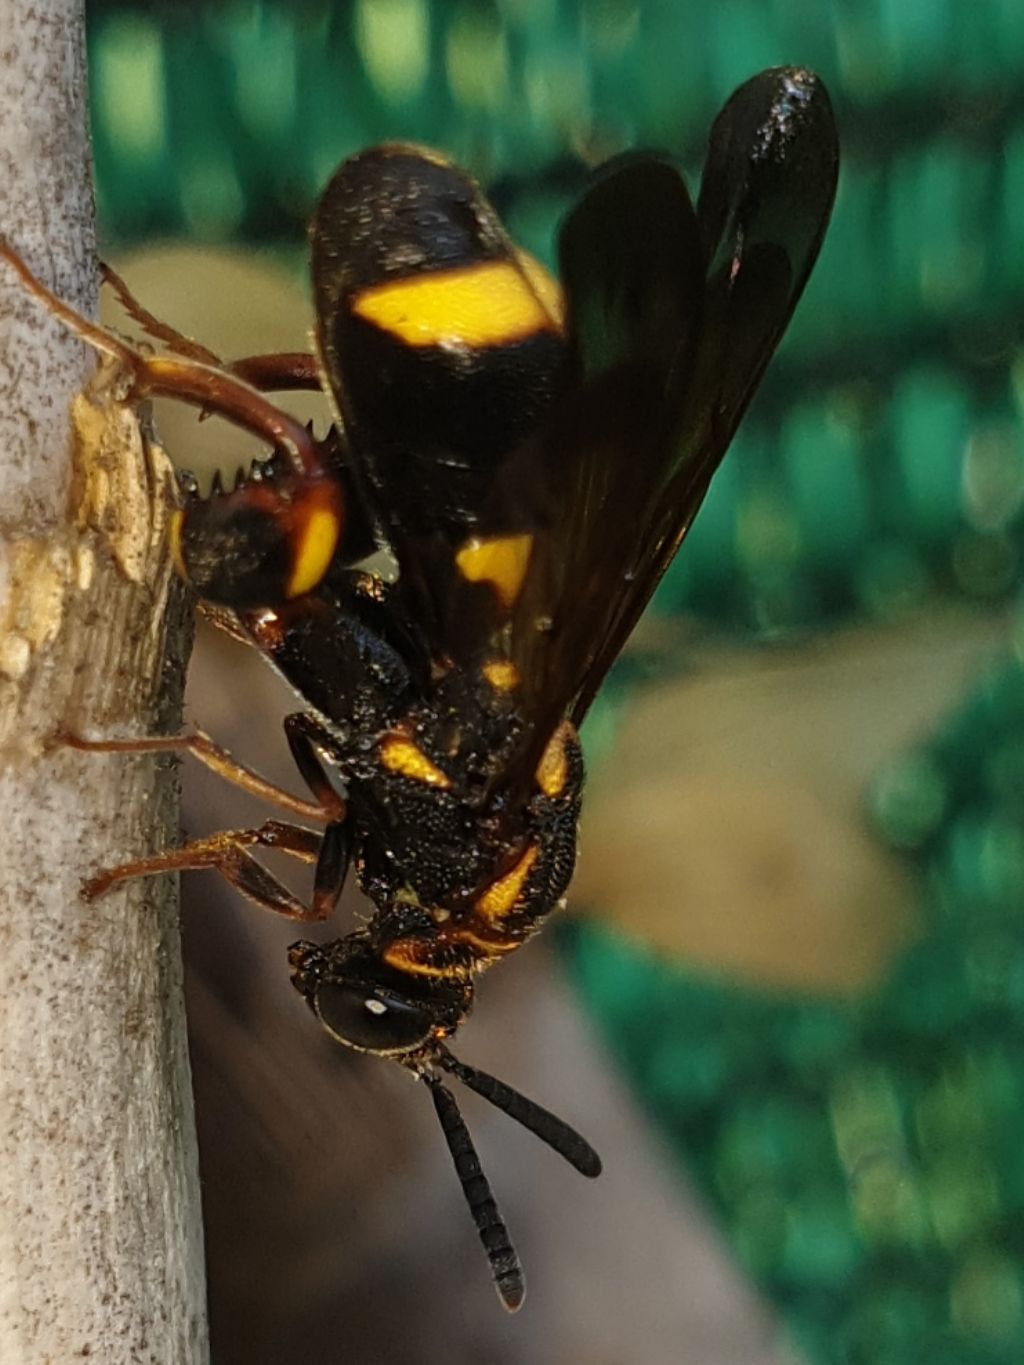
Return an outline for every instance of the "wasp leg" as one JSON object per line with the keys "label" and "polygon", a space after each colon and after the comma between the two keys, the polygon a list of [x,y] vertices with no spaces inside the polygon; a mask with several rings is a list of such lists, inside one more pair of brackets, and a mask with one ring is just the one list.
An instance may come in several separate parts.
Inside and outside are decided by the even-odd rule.
{"label": "wasp leg", "polygon": [[[343,819],[345,811],[344,802],[331,787],[323,770],[317,762],[322,786],[308,782],[318,799],[315,803],[291,794],[240,763],[201,730],[190,734],[175,736],[155,736],[130,739],[88,740],[72,735],[62,735],[62,741],[70,747],[85,752],[119,752],[126,753],[189,752],[211,770],[229,782],[302,818],[326,822]],[[303,776],[309,781],[306,769],[296,757]]]}
{"label": "wasp leg", "polygon": [[330,819],[335,820],[345,817],[345,802],[333,788],[317,751],[317,747],[330,749],[332,741],[330,736],[307,713],[299,712],[287,715],[284,720],[284,729],[289,748],[302,777]]}
{"label": "wasp leg", "polygon": [[223,362],[216,354],[201,344],[187,337],[156,317],[140,303],[121,276],[105,262],[100,262],[99,268],[102,281],[111,288],[125,312],[151,337],[179,354],[213,367],[223,368]]}
{"label": "wasp leg", "polygon": [[341,894],[347,874],[352,846],[350,825],[345,821],[346,804],[333,788],[317,751],[317,746],[329,746],[330,738],[308,714],[299,712],[288,715],[284,721],[285,734],[293,757],[304,780],[325,810],[334,807],[338,813],[324,831],[315,872],[312,905],[320,918],[327,918],[333,910]]}
{"label": "wasp leg", "polygon": [[183,334],[151,313],[137,298],[122,277],[105,262],[100,262],[100,270],[102,281],[111,288],[125,312],[150,336],[178,354],[217,368],[225,369],[262,392],[270,390],[320,390],[322,386],[320,371],[314,354],[303,352],[263,354],[243,358],[228,365],[213,351]]}
{"label": "wasp leg", "polygon": [[256,436],[287,457],[298,474],[318,478],[327,473],[316,440],[303,425],[265,399],[261,393],[225,368],[188,356],[146,356],[63,303],[32,272],[11,247],[0,238],[0,257],[14,270],[26,291],[70,330],[95,349],[121,363],[132,379],[133,396],[165,396],[214,412]]}
{"label": "wasp leg", "polygon": [[315,439],[302,424],[266,400],[258,391],[230,372],[188,359],[137,356],[133,353],[133,360],[125,362],[133,374],[135,394],[169,397],[217,414],[285,453],[300,474],[318,476],[325,472]]}
{"label": "wasp leg", "polygon": [[233,374],[262,392],[273,390],[304,390],[319,391],[323,388],[320,370],[315,355],[303,352],[292,352],[250,356],[231,362],[229,368]]}
{"label": "wasp leg", "polygon": [[221,832],[147,858],[135,860],[98,873],[83,884],[82,895],[88,902],[101,897],[119,882],[174,871],[210,869],[216,871],[234,888],[265,908],[297,921],[315,922],[327,917],[336,900],[323,893],[307,907],[245,850],[254,846],[274,848],[308,862],[319,860],[323,837],[319,833],[272,819],[257,828]]}
{"label": "wasp leg", "polygon": [[199,598],[196,603],[196,613],[215,628],[239,643],[245,644],[251,647],[253,643],[253,636],[242,627],[235,612],[231,608]]}
{"label": "wasp leg", "polygon": [[336,906],[344,886],[348,870],[352,845],[350,825],[345,821],[336,821],[328,825],[323,834],[316,865],[312,898],[312,919],[321,920],[328,918]]}

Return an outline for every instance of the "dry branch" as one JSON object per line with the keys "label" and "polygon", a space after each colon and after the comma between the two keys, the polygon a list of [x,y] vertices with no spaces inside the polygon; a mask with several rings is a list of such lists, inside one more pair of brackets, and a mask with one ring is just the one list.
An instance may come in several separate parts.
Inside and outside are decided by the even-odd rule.
{"label": "dry branch", "polygon": [[[118,892],[97,906],[85,906],[77,892],[86,873],[173,838],[177,811],[173,771],[149,761],[73,754],[56,741],[61,729],[132,733],[178,727],[182,662],[181,601],[167,567],[162,529],[168,473],[162,453],[149,447],[107,383],[74,400],[94,369],[94,359],[18,289],[9,271],[0,269],[0,805],[4,819],[0,858],[0,1360],[9,1365],[88,1358],[110,1364],[153,1361],[189,1365],[207,1358],[196,1159],[181,997],[181,966],[173,889],[159,882]],[[96,279],[85,85],[84,32],[80,0],[0,0],[0,229],[56,292],[88,313],[94,307]]]}

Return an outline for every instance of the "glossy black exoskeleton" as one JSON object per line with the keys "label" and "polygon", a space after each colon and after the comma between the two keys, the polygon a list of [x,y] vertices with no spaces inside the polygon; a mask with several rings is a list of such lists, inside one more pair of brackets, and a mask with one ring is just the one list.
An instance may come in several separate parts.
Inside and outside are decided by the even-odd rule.
{"label": "glossy black exoskeleton", "polygon": [[[398,1061],[428,1084],[504,1304],[514,1310],[525,1295],[522,1272],[443,1074],[453,1075],[525,1124],[588,1176],[601,1169],[595,1151],[560,1119],[452,1056],[447,1045],[471,1007],[476,974],[519,948],[562,901],[572,874],[584,771],[577,727],[689,526],[812,269],[831,210],[837,175],[837,142],[827,94],[811,72],[786,67],[758,74],[735,93],[714,122],[697,206],[670,157],[631,153],[600,169],[564,222],[558,244],[561,289],[510,241],[476,185],[441,156],[417,147],[386,144],[344,161],[324,191],[310,227],[317,355],[257,356],[230,366],[147,315],[111,276],[129,308],[169,352],[143,355],[69,312],[4,248],[27,286],[82,336],[123,364],[135,395],[172,395],[228,418],[270,443],[274,457],[231,490],[189,499],[173,520],[175,560],[220,624],[256,646],[295,688],[302,708],[285,722],[288,741],[313,800],[285,794],[233,760],[205,736],[79,744],[93,749],[187,748],[214,769],[304,819],[221,833],[98,875],[87,889],[94,896],[122,878],[182,868],[212,867],[255,901],[299,921],[323,920],[334,909],[350,867],[375,909],[367,925],[323,947],[300,941],[290,950],[293,981],[327,1031],[345,1046]],[[263,397],[269,389],[322,387],[332,396],[337,424],[320,440]],[[251,856],[271,845],[315,864],[312,898],[301,902]],[[376,569],[371,551],[387,555],[391,571]]]}

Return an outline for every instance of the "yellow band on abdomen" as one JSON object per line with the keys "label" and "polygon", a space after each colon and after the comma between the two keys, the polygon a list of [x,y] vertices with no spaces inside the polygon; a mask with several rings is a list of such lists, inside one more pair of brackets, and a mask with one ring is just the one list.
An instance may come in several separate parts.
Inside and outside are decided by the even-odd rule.
{"label": "yellow band on abdomen", "polygon": [[404,278],[368,288],[356,296],[351,306],[353,313],[413,347],[446,346],[483,347],[517,342],[540,330],[559,331],[537,278],[529,279],[520,266],[510,261],[495,261]]}

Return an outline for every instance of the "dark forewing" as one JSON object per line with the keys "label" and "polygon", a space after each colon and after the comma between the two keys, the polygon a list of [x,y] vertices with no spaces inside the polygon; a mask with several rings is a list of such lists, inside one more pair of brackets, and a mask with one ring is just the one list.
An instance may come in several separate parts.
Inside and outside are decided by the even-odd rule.
{"label": "dark forewing", "polygon": [[698,431],[720,458],[797,304],[818,254],[832,208],[838,176],[838,143],[831,105],[825,88],[813,73],[797,68],[777,68],[759,74],[738,88],[712,126],[697,211],[708,268],[704,338],[684,422]]}
{"label": "dark forewing", "polygon": [[831,211],[837,177],[837,145],[829,98],[816,76],[795,68],[763,72],[738,89],[714,123],[695,219],[677,174],[657,157],[640,157],[612,165],[568,217],[559,240],[572,363],[582,383],[550,429],[548,466],[560,470],[557,520],[540,536],[512,623],[512,653],[520,667],[528,712],[543,737],[566,708],[580,721],[693,518],[806,282]]}
{"label": "dark forewing", "polygon": [[541,748],[565,713],[579,721],[678,546],[803,289],[831,211],[837,172],[836,138],[828,97],[816,76],[784,67],[759,74],[733,94],[714,124],[696,212],[671,160],[651,153],[621,158],[601,172],[564,223],[558,248],[568,316],[563,337],[556,304],[531,265],[513,248],[475,185],[447,162],[413,147],[380,147],[344,163],[328,186],[312,224],[313,272],[321,360],[348,431],[356,475],[400,562],[399,590],[434,663],[502,664],[485,676],[514,693],[524,725],[521,745],[500,781],[526,792]]}

